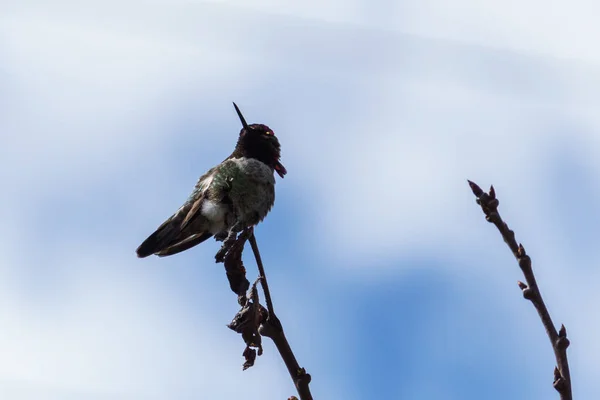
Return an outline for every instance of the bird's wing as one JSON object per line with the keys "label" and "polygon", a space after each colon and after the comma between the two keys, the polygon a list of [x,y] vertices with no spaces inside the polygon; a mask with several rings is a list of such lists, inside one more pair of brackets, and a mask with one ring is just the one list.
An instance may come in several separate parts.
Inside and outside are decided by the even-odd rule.
{"label": "bird's wing", "polygon": [[184,205],[179,208],[174,214],[165,221],[140,245],[136,251],[138,257],[142,258],[165,250],[172,246],[184,241],[197,232],[187,232],[183,229],[200,214],[202,203],[206,197],[206,190],[209,186],[216,168],[210,170],[199,179],[194,190]]}
{"label": "bird's wing", "polygon": [[230,183],[240,171],[237,163],[231,160],[225,160],[224,162],[214,167],[200,178],[185,204],[181,207],[138,247],[137,252],[138,257],[142,258],[154,254],[161,256],[171,255],[191,248],[213,235],[202,231],[202,223],[198,224],[198,218],[204,218],[201,213],[203,203],[207,200],[221,202],[228,194],[231,187]]}
{"label": "bird's wing", "polygon": [[229,181],[232,175],[237,171],[233,170],[238,168],[237,164],[227,160],[222,163],[209,170],[204,176],[199,179],[194,191],[186,204],[190,203],[191,207],[187,208],[186,213],[181,225],[181,229],[183,229],[198,216],[203,204],[207,199],[216,202],[220,202],[227,194],[230,188]]}

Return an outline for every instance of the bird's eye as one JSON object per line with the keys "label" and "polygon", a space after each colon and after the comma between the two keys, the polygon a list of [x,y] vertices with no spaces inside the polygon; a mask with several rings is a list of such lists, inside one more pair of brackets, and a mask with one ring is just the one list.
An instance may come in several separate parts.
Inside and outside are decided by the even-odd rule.
{"label": "bird's eye", "polygon": [[271,131],[265,131],[264,133],[267,135],[273,135],[273,132]]}

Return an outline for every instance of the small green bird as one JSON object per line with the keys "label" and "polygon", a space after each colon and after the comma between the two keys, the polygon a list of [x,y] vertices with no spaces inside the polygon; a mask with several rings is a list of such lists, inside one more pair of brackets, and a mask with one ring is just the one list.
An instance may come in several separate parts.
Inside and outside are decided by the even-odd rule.
{"label": "small green bird", "polygon": [[254,226],[263,220],[273,206],[275,198],[275,171],[283,178],[287,171],[280,161],[280,143],[270,128],[262,124],[247,124],[237,105],[233,104],[243,126],[233,153],[222,162],[209,170],[198,181],[194,190],[185,203],[136,249],[137,256],[141,258],[154,254],[161,257],[176,254],[199,244],[213,236],[218,240],[224,240],[248,227]]}

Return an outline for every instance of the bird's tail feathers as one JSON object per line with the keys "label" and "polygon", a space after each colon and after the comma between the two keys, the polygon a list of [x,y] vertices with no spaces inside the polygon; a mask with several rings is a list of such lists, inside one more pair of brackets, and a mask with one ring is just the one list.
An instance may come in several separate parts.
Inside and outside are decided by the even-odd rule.
{"label": "bird's tail feathers", "polygon": [[140,259],[156,253],[166,248],[177,236],[180,232],[179,226],[181,223],[180,219],[176,218],[173,216],[160,225],[155,232],[150,235],[136,250],[137,255]]}
{"label": "bird's tail feathers", "polygon": [[210,232],[203,232],[205,233],[197,234],[193,235],[187,238],[156,253],[157,256],[162,257],[170,256],[184,251],[189,249],[203,242],[213,236]]}

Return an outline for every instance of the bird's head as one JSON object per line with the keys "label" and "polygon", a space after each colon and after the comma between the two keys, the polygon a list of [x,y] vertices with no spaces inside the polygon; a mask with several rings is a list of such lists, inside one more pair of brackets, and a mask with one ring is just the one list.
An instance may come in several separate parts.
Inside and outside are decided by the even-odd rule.
{"label": "bird's head", "polygon": [[287,171],[280,161],[280,145],[279,141],[272,130],[267,125],[261,124],[247,124],[237,105],[233,103],[239,118],[243,126],[241,130],[236,149],[243,156],[256,159],[270,166],[283,178]]}

